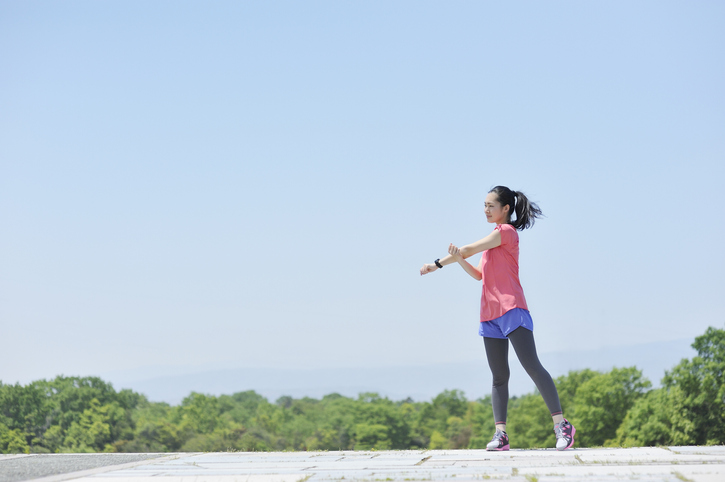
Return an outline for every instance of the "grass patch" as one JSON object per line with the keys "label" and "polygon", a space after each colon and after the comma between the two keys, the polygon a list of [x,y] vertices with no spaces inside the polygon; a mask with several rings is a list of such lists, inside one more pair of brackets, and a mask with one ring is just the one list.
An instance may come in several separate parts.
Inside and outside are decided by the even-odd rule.
{"label": "grass patch", "polygon": [[681,473],[676,471],[672,471],[673,475],[678,479],[684,482],[694,482],[693,479],[690,479],[685,476]]}
{"label": "grass patch", "polygon": [[432,457],[433,456],[429,456],[422,459],[414,465],[418,466],[422,465],[424,463]]}

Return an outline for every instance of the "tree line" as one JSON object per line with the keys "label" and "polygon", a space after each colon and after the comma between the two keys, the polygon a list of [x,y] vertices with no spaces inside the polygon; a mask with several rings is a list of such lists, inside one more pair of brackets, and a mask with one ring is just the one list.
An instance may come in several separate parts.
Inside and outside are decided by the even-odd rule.
{"label": "tree line", "polygon": [[[445,390],[430,401],[393,401],[374,393],[362,393],[356,399],[332,393],[319,399],[282,396],[273,403],[252,390],[217,397],[193,392],[178,405],[149,401],[144,395],[128,390],[115,391],[111,384],[96,377],[57,377],[51,381],[41,380],[24,385],[0,384],[0,453],[121,452],[232,451],[436,449],[484,448],[494,431],[490,397],[468,401],[460,390]],[[636,367],[615,368],[608,372],[588,370],[573,371],[555,380],[566,415],[577,428],[576,444],[580,447],[605,446],[704,445],[725,444],[725,330],[710,328],[692,344],[699,355],[679,362],[661,381],[661,388],[651,389],[651,384]],[[535,392],[510,400],[508,426],[512,448],[552,447],[555,441],[550,417],[541,396]]]}

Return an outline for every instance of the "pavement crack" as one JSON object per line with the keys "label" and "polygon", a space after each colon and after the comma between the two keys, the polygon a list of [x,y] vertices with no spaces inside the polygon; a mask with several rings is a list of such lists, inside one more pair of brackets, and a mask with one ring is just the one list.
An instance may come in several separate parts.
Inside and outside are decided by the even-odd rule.
{"label": "pavement crack", "polygon": [[418,466],[422,465],[424,463],[428,460],[432,458],[432,456],[429,456],[422,459],[414,465]]}

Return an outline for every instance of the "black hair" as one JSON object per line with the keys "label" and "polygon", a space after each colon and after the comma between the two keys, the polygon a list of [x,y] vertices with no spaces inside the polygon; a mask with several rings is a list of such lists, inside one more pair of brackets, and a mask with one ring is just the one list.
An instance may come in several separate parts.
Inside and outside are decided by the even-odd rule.
{"label": "black hair", "polygon": [[[497,195],[499,203],[503,206],[509,205],[509,224],[513,225],[517,230],[522,230],[533,226],[536,218],[542,217],[543,213],[536,203],[532,202],[521,192],[512,190],[504,186],[497,186],[488,191]],[[513,221],[511,217],[514,212],[517,218]]]}

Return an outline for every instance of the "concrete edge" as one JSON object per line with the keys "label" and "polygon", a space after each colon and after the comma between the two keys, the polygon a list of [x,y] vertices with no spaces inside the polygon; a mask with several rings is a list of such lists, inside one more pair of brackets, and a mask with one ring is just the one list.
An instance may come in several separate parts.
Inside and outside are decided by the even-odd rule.
{"label": "concrete edge", "polygon": [[30,457],[34,456],[39,454],[0,454],[0,461],[15,459],[19,458]]}
{"label": "concrete edge", "polygon": [[[60,482],[99,474],[113,471],[126,469],[135,467],[153,462],[177,459],[182,456],[192,456],[199,455],[202,453],[193,452],[189,453],[159,453],[159,457],[148,458],[140,461],[130,462],[114,465],[110,465],[79,471],[66,473],[32,479],[27,479],[21,482]],[[73,456],[78,454],[69,454]]]}

